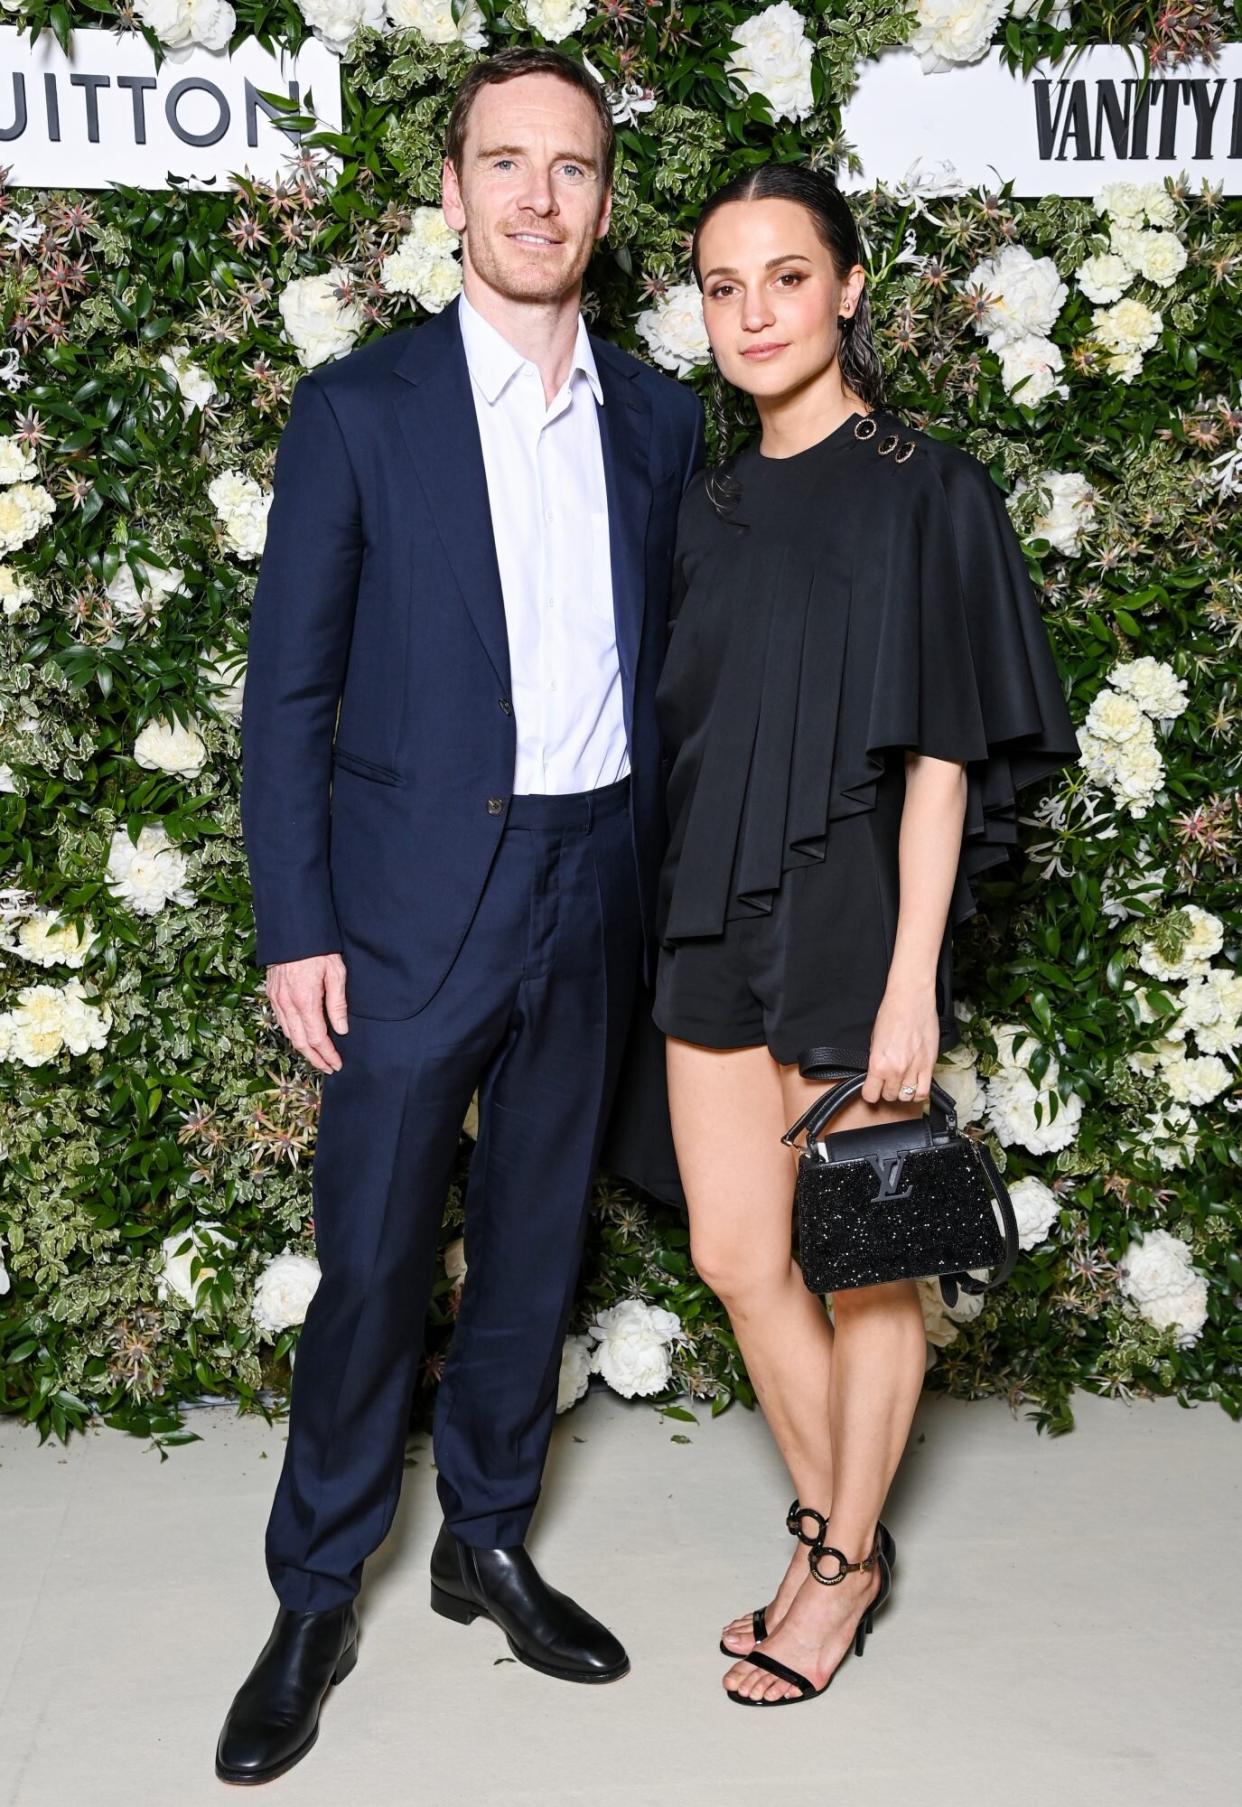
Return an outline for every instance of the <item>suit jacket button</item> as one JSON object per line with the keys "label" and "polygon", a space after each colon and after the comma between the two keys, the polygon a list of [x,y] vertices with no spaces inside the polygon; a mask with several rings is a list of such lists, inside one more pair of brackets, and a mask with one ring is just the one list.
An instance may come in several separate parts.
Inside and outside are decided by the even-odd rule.
{"label": "suit jacket button", "polygon": [[502,697],[499,701],[499,705],[504,713],[507,715],[512,715],[512,706],[509,700]]}
{"label": "suit jacket button", "polygon": [[487,807],[489,814],[494,816],[502,813],[503,809],[503,799],[496,797],[492,797],[488,799]]}

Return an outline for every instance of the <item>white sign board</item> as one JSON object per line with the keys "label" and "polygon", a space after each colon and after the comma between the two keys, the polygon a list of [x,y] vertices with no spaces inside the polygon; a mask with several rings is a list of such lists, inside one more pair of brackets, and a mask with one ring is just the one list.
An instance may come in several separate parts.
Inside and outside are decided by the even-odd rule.
{"label": "white sign board", "polygon": [[862,176],[839,171],[843,191],[899,183],[921,157],[923,169],[947,162],[966,186],[995,188],[1012,178],[1015,197],[1092,196],[1111,181],[1150,183],[1183,173],[1196,192],[1204,178],[1228,195],[1242,194],[1242,43],[1224,45],[1216,65],[1195,61],[1144,82],[1141,56],[1120,46],[1092,46],[1058,65],[1037,64],[1026,78],[1006,70],[995,47],[977,62],[940,73],[924,74],[914,52],[896,48],[860,66],[858,86],[843,111],[843,131],[865,165]]}
{"label": "white sign board", "polygon": [[315,112],[317,129],[341,130],[340,60],[316,39],[309,38],[297,55],[267,52],[255,39],[246,39],[230,54],[197,48],[177,60],[166,57],[157,72],[153,53],[140,34],[74,28],[67,56],[49,30],[32,42],[24,31],[0,26],[0,164],[8,166],[10,187],[102,189],[115,182],[145,189],[168,189],[170,175],[184,179],[188,187],[227,189],[230,175],[243,173],[272,182],[286,176],[300,140],[260,96],[260,90],[296,99],[303,113]]}

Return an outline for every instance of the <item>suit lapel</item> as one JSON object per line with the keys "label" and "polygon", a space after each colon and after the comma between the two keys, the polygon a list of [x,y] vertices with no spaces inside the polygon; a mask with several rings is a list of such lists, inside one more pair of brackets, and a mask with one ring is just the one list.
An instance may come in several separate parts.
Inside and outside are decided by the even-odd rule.
{"label": "suit lapel", "polygon": [[392,369],[404,380],[395,385],[394,405],[406,447],[429,502],[432,515],[467,608],[506,696],[511,692],[511,680],[506,617],[489,502],[485,467],[468,367],[455,303],[411,333],[409,343]]}
{"label": "suit lapel", "polygon": [[612,584],[618,650],[624,686],[627,734],[631,730],[634,681],[641,639],[646,587],[646,532],[652,497],[649,469],[651,418],[649,402],[633,377],[637,368],[620,359],[612,346],[591,335],[605,404],[598,410],[608,505]]}

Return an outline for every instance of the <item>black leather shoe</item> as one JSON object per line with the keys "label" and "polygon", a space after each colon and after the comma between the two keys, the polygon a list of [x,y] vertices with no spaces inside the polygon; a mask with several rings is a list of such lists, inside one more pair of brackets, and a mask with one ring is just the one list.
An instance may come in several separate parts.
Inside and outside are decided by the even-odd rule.
{"label": "black leather shoe", "polygon": [[320,1708],[330,1686],[343,1680],[356,1665],[358,1623],[355,1602],[351,1600],[334,1608],[296,1612],[280,1606],[272,1631],[251,1672],[235,1696],[218,1739],[215,1767],[217,1776],[230,1783],[251,1784],[269,1781],[287,1771],[309,1751],[317,1739]]}
{"label": "black leather shoe", "polygon": [[625,1676],[630,1666],[628,1655],[613,1634],[566,1595],[545,1584],[523,1545],[480,1549],[460,1542],[445,1525],[441,1529],[431,1558],[431,1606],[436,1613],[465,1625],[480,1617],[490,1619],[502,1628],[514,1657],[543,1674],[578,1682],[608,1682]]}

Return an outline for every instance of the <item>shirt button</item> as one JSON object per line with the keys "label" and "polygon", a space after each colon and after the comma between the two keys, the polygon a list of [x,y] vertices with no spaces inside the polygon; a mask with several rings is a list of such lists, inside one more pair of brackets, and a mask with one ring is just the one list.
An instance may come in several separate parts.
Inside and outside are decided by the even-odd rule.
{"label": "shirt button", "polygon": [[487,805],[488,813],[494,816],[501,814],[503,810],[503,799],[496,797],[492,797],[488,799]]}

